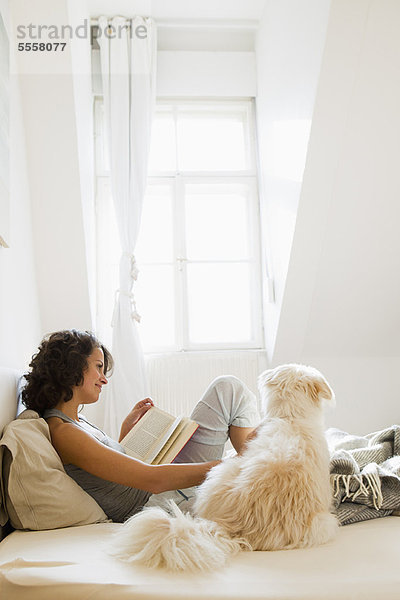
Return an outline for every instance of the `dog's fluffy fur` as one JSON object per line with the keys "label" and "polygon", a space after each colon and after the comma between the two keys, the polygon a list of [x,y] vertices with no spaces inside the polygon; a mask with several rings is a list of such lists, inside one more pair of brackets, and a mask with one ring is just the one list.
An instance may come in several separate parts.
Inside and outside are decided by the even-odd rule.
{"label": "dog's fluffy fur", "polygon": [[195,517],[183,513],[174,505],[166,512],[159,508],[149,508],[134,516],[125,523],[114,546],[114,553],[126,560],[151,567],[164,567],[171,571],[219,568],[224,564],[228,556],[242,549],[255,550],[280,550],[320,545],[332,539],[337,531],[337,519],[330,513],[331,495],[329,476],[329,455],[323,429],[322,408],[323,401],[334,402],[334,394],[324,377],[314,368],[290,363],[264,372],[258,381],[265,414],[254,438],[248,442],[246,448],[241,455],[227,459],[210,471],[204,483],[199,487],[194,507]]}

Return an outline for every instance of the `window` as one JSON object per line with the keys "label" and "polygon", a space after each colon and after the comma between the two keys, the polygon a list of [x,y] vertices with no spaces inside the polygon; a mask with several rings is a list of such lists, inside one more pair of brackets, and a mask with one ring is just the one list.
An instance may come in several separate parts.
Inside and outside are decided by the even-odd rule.
{"label": "window", "polygon": [[[240,348],[260,348],[262,344],[259,219],[259,207],[256,180],[252,102],[248,100],[215,101],[193,100],[158,101],[153,127],[148,186],[143,210],[140,236],[135,253],[140,272],[135,288],[137,308],[142,317],[139,327],[144,348],[147,352]],[[113,292],[117,287],[118,265],[120,251],[113,214],[108,167],[105,149],[102,99],[95,101],[96,141],[97,199],[98,258],[98,328],[104,340],[109,339],[109,322],[114,299]]]}

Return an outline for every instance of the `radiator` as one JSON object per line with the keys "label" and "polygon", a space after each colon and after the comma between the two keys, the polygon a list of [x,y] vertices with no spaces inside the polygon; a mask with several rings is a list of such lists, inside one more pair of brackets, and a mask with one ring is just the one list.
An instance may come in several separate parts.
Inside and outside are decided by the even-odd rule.
{"label": "radiator", "polygon": [[150,395],[159,407],[175,415],[189,415],[196,403],[201,397],[214,378],[223,375],[234,375],[243,381],[258,397],[257,388],[257,378],[260,373],[267,368],[267,356],[264,350],[244,350],[242,351],[198,352],[188,352],[154,355],[146,355],[145,360]]}

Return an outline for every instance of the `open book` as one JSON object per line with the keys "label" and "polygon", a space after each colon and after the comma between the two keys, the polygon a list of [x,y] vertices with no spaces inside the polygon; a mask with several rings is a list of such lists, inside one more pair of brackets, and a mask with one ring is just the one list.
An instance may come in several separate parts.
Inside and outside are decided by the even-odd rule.
{"label": "open book", "polygon": [[177,455],[198,428],[198,424],[188,418],[180,417],[176,417],[156,407],[151,407],[126,436],[120,442],[128,455],[150,464],[164,464],[172,462]]}

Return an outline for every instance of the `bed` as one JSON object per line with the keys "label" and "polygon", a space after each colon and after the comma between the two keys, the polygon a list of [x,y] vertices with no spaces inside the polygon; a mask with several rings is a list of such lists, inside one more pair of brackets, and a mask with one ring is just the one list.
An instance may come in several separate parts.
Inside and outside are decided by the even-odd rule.
{"label": "bed", "polygon": [[[109,522],[100,522],[84,525],[34,531],[2,529],[4,538],[0,544],[0,597],[9,600],[24,598],[31,600],[98,599],[178,599],[282,599],[317,600],[351,598],[397,600],[400,596],[400,571],[398,567],[400,552],[400,518],[392,516],[341,527],[336,541],[317,548],[276,552],[244,552],[230,560],[225,568],[216,572],[194,575],[173,575],[160,571],[152,571],[123,563],[108,554],[109,537],[122,525]],[[0,368],[0,430],[15,417],[17,410],[17,394],[18,372]]]}

